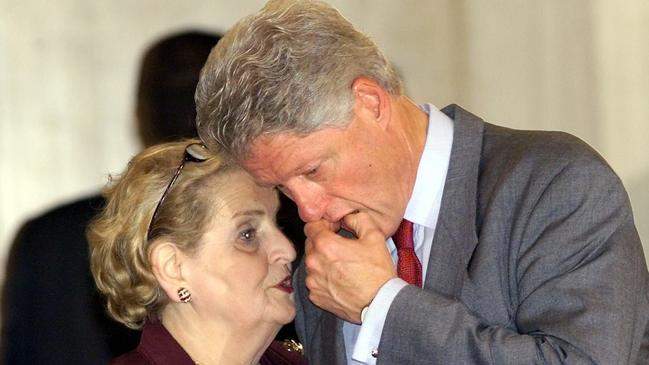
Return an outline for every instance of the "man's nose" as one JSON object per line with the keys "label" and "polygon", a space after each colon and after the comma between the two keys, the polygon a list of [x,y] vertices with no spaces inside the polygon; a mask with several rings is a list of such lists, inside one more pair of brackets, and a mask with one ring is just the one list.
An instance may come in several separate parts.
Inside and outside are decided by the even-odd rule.
{"label": "man's nose", "polygon": [[323,217],[324,212],[326,208],[324,194],[317,187],[311,186],[301,186],[296,184],[296,186],[287,187],[289,191],[288,195],[297,205],[300,217],[305,222],[311,222],[319,220]]}

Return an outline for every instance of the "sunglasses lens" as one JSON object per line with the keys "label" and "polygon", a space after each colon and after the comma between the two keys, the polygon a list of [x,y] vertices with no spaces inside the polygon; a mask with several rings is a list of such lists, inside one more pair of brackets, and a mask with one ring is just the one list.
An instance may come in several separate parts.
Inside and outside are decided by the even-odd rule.
{"label": "sunglasses lens", "polygon": [[192,144],[188,146],[187,146],[186,150],[187,156],[188,154],[191,158],[191,159],[198,162],[206,160],[209,156],[209,152],[204,145],[195,143],[197,144]]}

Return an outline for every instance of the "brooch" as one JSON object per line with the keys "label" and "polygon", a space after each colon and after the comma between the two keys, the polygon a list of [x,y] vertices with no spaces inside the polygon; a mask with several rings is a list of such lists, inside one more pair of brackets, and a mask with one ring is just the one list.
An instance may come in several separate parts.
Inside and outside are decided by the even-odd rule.
{"label": "brooch", "polygon": [[304,353],[303,345],[300,343],[294,340],[290,339],[287,339],[283,341],[283,347],[289,352],[295,352],[300,354],[303,355]]}

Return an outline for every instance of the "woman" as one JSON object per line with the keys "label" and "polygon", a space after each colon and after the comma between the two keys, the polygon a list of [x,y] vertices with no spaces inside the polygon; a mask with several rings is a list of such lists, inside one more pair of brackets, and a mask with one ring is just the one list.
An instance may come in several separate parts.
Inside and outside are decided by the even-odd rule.
{"label": "woman", "polygon": [[98,289],[107,296],[108,310],[112,317],[131,328],[143,328],[141,341],[137,349],[114,360],[114,364],[304,364],[297,347],[285,346],[272,340],[282,325],[290,322],[295,315],[291,282],[291,263],[295,258],[294,248],[274,223],[279,202],[277,194],[272,188],[257,186],[247,173],[219,156],[211,154],[196,140],[163,144],[146,149],[131,161],[126,172],[106,187],[107,206],[88,229],[92,270]]}

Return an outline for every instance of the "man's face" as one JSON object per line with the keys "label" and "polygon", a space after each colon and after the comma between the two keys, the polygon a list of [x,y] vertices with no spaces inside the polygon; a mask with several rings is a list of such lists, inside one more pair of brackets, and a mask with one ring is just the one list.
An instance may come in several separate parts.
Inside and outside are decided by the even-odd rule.
{"label": "man's face", "polygon": [[412,183],[404,176],[399,176],[399,171],[409,168],[401,165],[408,148],[399,144],[390,129],[363,115],[357,115],[346,128],[326,128],[304,136],[286,133],[258,137],[252,144],[252,157],[242,162],[244,167],[263,184],[275,185],[297,204],[301,219],[308,223],[322,219],[338,225],[343,217],[356,211],[367,212],[387,238],[396,230],[401,220],[412,189]]}

